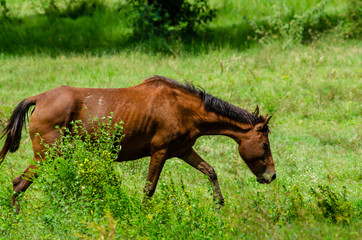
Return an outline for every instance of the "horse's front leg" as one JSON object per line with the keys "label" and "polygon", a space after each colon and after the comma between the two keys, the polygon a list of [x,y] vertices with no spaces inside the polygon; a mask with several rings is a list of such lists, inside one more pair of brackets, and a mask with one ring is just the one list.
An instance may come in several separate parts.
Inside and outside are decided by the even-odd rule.
{"label": "horse's front leg", "polygon": [[156,152],[151,155],[151,159],[147,176],[146,183],[144,190],[145,194],[144,203],[146,199],[146,198],[150,198],[154,194],[160,174],[165,163],[166,159],[166,150],[161,150]]}
{"label": "horse's front leg", "polygon": [[214,170],[212,166],[211,166],[198,155],[194,150],[195,149],[191,149],[188,154],[185,155],[180,158],[193,167],[197,169],[208,176],[210,181],[213,185],[214,191],[214,201],[218,200],[217,203],[221,205],[224,205],[224,199],[221,192],[218,181],[216,172]]}

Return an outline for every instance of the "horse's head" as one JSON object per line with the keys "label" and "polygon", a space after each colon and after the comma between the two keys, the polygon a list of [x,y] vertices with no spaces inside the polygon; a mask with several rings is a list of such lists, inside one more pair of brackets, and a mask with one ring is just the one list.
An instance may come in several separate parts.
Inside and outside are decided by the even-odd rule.
{"label": "horse's head", "polygon": [[241,156],[250,169],[256,176],[259,183],[270,183],[276,178],[276,174],[272,154],[270,148],[269,140],[268,135],[269,134],[268,123],[271,117],[264,116],[264,121],[255,125],[251,130],[244,134],[240,142],[239,151]]}

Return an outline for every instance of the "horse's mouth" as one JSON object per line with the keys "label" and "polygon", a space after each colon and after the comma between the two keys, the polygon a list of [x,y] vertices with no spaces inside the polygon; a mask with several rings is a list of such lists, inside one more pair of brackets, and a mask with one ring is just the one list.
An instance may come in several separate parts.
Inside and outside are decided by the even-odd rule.
{"label": "horse's mouth", "polygon": [[263,184],[267,183],[268,184],[272,182],[272,181],[276,179],[276,174],[274,173],[273,175],[267,178],[263,177],[265,176],[257,177],[256,181],[257,180],[259,183]]}
{"label": "horse's mouth", "polygon": [[272,182],[270,181],[269,181],[263,177],[260,177],[256,179],[259,183],[263,184]]}

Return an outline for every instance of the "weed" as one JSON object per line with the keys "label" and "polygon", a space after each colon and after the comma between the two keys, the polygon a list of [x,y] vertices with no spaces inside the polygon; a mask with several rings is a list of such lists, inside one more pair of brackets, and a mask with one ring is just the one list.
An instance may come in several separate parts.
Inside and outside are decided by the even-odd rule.
{"label": "weed", "polygon": [[109,211],[107,211],[105,215],[102,219],[102,223],[101,227],[97,222],[86,223],[87,228],[90,230],[89,232],[94,234],[82,234],[76,233],[75,235],[80,238],[83,239],[109,239],[107,240],[115,239],[115,231],[117,226],[117,222]]}
{"label": "weed", "polygon": [[315,189],[313,188],[311,189],[313,194],[317,199],[317,204],[320,210],[324,217],[331,220],[336,223],[350,224],[352,215],[352,207],[351,203],[346,198],[346,189],[344,186],[344,191],[340,193],[333,192],[328,186],[319,186]]}
{"label": "weed", "polygon": [[288,194],[288,200],[287,200],[289,203],[285,213],[285,217],[287,221],[292,222],[296,219],[301,218],[301,217],[303,213],[303,209],[305,209],[305,203],[300,191],[300,188],[296,185],[294,185]]}

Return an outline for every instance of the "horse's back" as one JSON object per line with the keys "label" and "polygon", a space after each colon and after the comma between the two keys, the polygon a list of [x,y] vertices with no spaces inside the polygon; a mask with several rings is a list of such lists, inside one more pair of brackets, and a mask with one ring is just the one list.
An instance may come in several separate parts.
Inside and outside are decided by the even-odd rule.
{"label": "horse's back", "polygon": [[124,159],[138,158],[149,154],[152,147],[161,147],[166,144],[172,143],[179,145],[192,127],[192,111],[200,106],[200,101],[194,101],[198,98],[184,90],[178,88],[166,81],[155,79],[157,80],[147,80],[140,84],[129,88],[80,88],[65,86],[61,86],[43,93],[36,96],[36,106],[30,120],[30,133],[32,140],[37,133],[48,142],[52,142],[59,137],[59,131],[54,127],[68,127],[71,121],[76,120],[81,120],[88,128],[90,118],[97,117],[100,119],[113,113],[113,121],[117,122],[124,121],[124,137],[122,144]]}

